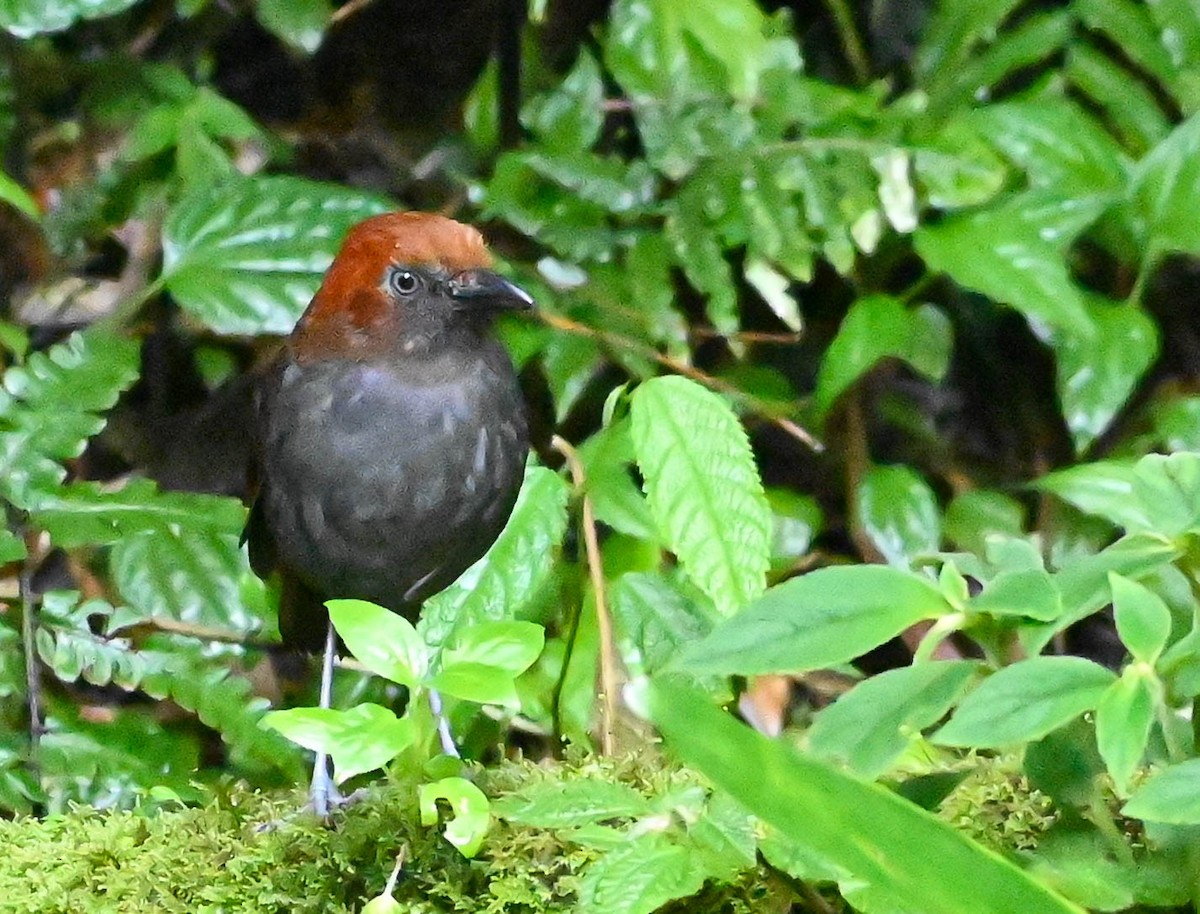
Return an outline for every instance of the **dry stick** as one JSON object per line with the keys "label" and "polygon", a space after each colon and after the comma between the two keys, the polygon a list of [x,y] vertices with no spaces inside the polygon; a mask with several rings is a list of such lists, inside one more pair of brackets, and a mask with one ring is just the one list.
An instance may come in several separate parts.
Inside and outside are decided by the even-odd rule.
{"label": "dry stick", "polygon": [[594,596],[600,642],[600,677],[602,710],[601,727],[601,749],[606,756],[615,752],[615,728],[617,679],[615,649],[611,621],[605,597],[605,585],[592,502],[585,489],[586,479],[585,471],[575,449],[562,437],[555,435],[552,439],[552,446],[564,456],[571,473],[573,483],[582,500],[582,520],[585,549]]}
{"label": "dry stick", "polygon": [[822,452],[825,446],[809,432],[793,420],[775,415],[761,400],[740,390],[734,385],[683,362],[662,353],[652,347],[626,336],[596,329],[563,316],[540,311],[538,317],[549,326],[562,331],[597,339],[614,348],[631,350],[654,360],[674,372],[696,381],[713,390],[728,394],[743,401],[762,416],[816,452]]}
{"label": "dry stick", "polygon": [[41,785],[40,739],[43,732],[40,665],[35,644],[37,606],[32,584],[34,567],[39,555],[36,535],[25,535],[26,553],[19,574],[19,595],[22,607],[22,636],[26,669],[27,697],[30,721],[30,770],[35,782]]}

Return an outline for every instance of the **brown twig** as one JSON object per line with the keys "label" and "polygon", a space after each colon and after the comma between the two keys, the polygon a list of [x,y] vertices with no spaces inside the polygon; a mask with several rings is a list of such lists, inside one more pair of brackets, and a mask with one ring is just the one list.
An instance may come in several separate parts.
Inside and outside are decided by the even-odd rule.
{"label": "brown twig", "polygon": [[581,498],[583,534],[587,561],[594,596],[600,645],[601,749],[606,756],[615,752],[615,730],[617,679],[616,656],[611,620],[605,597],[605,583],[592,502],[585,489],[586,477],[584,468],[574,447],[557,434],[550,443],[565,459],[571,474],[573,483]]}
{"label": "brown twig", "polygon": [[348,2],[334,11],[330,17],[328,25],[332,26],[341,22],[360,11],[371,4],[375,0],[350,0]]}
{"label": "brown twig", "polygon": [[741,390],[730,383],[665,354],[637,340],[619,334],[599,330],[566,317],[543,311],[538,313],[539,318],[549,326],[562,331],[590,337],[598,340],[611,347],[633,351],[652,359],[672,371],[696,381],[711,389],[728,395],[742,402],[751,410],[777,426],[816,452],[824,451],[824,444],[793,420],[778,415],[762,400]]}

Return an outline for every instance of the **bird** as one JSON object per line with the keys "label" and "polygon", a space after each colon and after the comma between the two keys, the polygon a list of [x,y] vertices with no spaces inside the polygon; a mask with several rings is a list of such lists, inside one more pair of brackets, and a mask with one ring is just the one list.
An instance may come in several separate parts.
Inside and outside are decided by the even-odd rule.
{"label": "bird", "polygon": [[[370,216],[349,230],[318,290],[257,386],[255,411],[257,488],[243,536],[253,570],[262,578],[277,574],[280,580],[279,627],[284,646],[322,654],[321,707],[328,707],[337,639],[323,602],[334,597],[370,600],[415,622],[424,600],[447,586],[488,551],[508,520],[520,489],[529,449],[528,421],[516,371],[503,345],[489,333],[498,313],[530,309],[532,297],[494,270],[494,262],[478,229],[437,214],[409,211]],[[323,818],[337,797],[323,754],[317,754],[309,805]]]}

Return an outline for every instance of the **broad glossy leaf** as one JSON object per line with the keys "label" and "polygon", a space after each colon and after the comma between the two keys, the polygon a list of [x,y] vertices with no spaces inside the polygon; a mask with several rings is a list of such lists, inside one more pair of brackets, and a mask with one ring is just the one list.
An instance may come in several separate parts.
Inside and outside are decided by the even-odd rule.
{"label": "broad glossy leaf", "polygon": [[1149,821],[1185,825],[1200,825],[1200,759],[1191,759],[1163,769],[1137,790],[1121,810],[1124,815]]}
{"label": "broad glossy leaf", "polygon": [[601,429],[579,447],[579,456],[586,473],[586,489],[591,499],[597,519],[621,533],[643,540],[657,541],[658,532],[643,494],[633,478],[632,467],[634,457],[629,420],[623,419]]}
{"label": "broad glossy leaf", "polygon": [[1133,530],[1154,529],[1154,519],[1147,514],[1145,507],[1134,496],[1134,467],[1128,461],[1097,461],[1056,471],[1037,480],[1032,484],[1039,490],[1049,492],[1087,513],[1102,517],[1117,525]]}
{"label": "broad glossy leaf", "polygon": [[1038,739],[1082,714],[1095,708],[1115,677],[1110,671],[1089,660],[1076,657],[1047,656],[1031,658],[1017,662],[995,673],[964,699],[950,721],[934,735],[933,740],[940,744],[978,748],[1002,747]]}
{"label": "broad glossy leaf", "polygon": [[349,227],[363,219],[396,207],[380,197],[340,187],[288,177],[240,177],[191,191],[170,210],[163,229],[163,276],[168,289],[181,306],[219,334],[288,333],[313,295]]}
{"label": "broad glossy leaf", "polygon": [[1200,453],[1184,452],[1168,455],[1151,454],[1144,457],[1134,466],[1133,493],[1153,522],[1151,529],[1163,535],[1172,536],[1195,530],[1200,522]]}
{"label": "broad glossy leaf", "polygon": [[1026,512],[1024,506],[1013,497],[1000,492],[978,489],[963,492],[955,496],[947,507],[943,520],[944,531],[947,538],[958,546],[981,554],[989,536],[998,535],[1013,537],[1021,536],[1024,530]]}
{"label": "broad glossy leaf", "polygon": [[80,20],[99,18],[117,14],[136,4],[139,0],[3,0],[0,4],[0,26],[15,36],[24,39],[42,33],[62,31]]}
{"label": "broad glossy leaf", "polygon": [[770,558],[771,515],[745,431],[730,407],[718,396],[686,378],[674,376],[651,379],[638,387],[631,398],[632,437],[638,463],[644,477],[649,507],[667,546],[677,555],[690,579],[710,596],[723,616],[734,614],[763,591]]}
{"label": "broad glossy leaf", "polygon": [[567,525],[567,488],[560,476],[545,468],[530,465],[511,517],[496,542],[486,554],[444,591],[426,602],[417,629],[427,643],[435,647],[443,644],[459,626],[468,626],[483,621],[512,619],[531,601],[550,573]]}
{"label": "broad glossy leaf", "polygon": [[1123,191],[1127,182],[1130,165],[1120,146],[1102,126],[1071,100],[1040,96],[1035,98],[982,107],[971,115],[973,121],[984,128],[989,138],[1012,160],[1024,169],[1032,186],[1048,188],[1064,195],[1079,196],[1098,194],[1110,196]]}
{"label": "broad glossy leaf", "polygon": [[262,629],[263,619],[243,600],[241,584],[250,572],[236,533],[208,529],[198,524],[170,522],[152,526],[144,531],[123,536],[114,543],[108,557],[113,580],[129,609],[144,618],[175,620],[197,626],[249,635]]}
{"label": "broad glossy leaf", "polygon": [[881,644],[919,620],[936,618],[952,610],[934,582],[924,577],[887,566],[863,565],[824,568],[774,586],[737,616],[718,625],[707,637],[684,650],[674,667],[702,674],[737,674],[794,673],[845,663]]}
{"label": "broad glossy leaf", "polygon": [[394,682],[413,688],[421,682],[428,668],[429,650],[408,620],[382,607],[367,601],[350,599],[337,599],[326,602],[334,627],[354,657],[372,672]]}
{"label": "broad glossy leaf", "polygon": [[973,661],[945,661],[924,663],[887,671],[864,680],[817,714],[809,731],[809,749],[819,757],[844,763],[862,778],[873,779],[883,774],[925,728],[935,724],[959,698],[979,669],[979,664]]}
{"label": "broad glossy leaf", "polygon": [[1082,337],[1068,331],[1055,333],[1052,344],[1057,355],[1057,386],[1064,416],[1078,452],[1087,447],[1107,428],[1158,356],[1158,335],[1154,321],[1136,304],[1112,302],[1092,293],[1084,296],[1084,305],[1091,319],[1092,332]]}
{"label": "broad glossy leaf", "polygon": [[1200,205],[1200,114],[1196,114],[1179,125],[1141,160],[1134,169],[1131,197],[1137,220],[1135,224],[1143,247],[1153,253],[1172,251],[1200,252],[1200,230],[1195,215]]}
{"label": "broad glossy leaf", "polygon": [[890,357],[902,359],[931,380],[939,380],[947,368],[951,346],[951,331],[945,316],[932,306],[924,305],[911,309],[898,299],[882,295],[872,295],[858,300],[852,305],[824,356],[818,373],[815,400],[818,412],[823,415],[849,386],[882,359]]}
{"label": "broad glossy leaf", "polygon": [[263,716],[261,725],[310,750],[327,752],[333,760],[336,782],[340,784],[352,777],[382,767],[411,744],[415,738],[415,727],[411,719],[398,719],[391,710],[372,703],[364,703],[348,710],[301,708],[270,712]]}
{"label": "broad glossy leaf", "polygon": [[418,801],[422,825],[429,826],[436,824],[439,818],[437,800],[447,801],[453,812],[453,819],[445,826],[444,833],[447,840],[458,849],[463,856],[469,859],[475,856],[481,848],[491,820],[489,801],[486,796],[476,785],[462,777],[452,777],[419,786]]}
{"label": "broad glossy leaf", "polygon": [[751,731],[714,707],[694,691],[664,679],[653,684],[649,696],[652,717],[673,753],[733,796],[762,821],[780,830],[787,839],[852,874],[842,887],[867,885],[873,892],[888,899],[889,908],[933,914],[1010,914],[1015,911],[1036,911],[1040,914],[1082,914],[1082,910],[1049,890],[1011,863],[885,788],[871,784]]}
{"label": "broad glossy leaf", "polygon": [[458,630],[451,644],[442,651],[442,662],[444,666],[462,663],[477,663],[499,668],[514,677],[524,672],[536,661],[544,646],[546,632],[540,624],[521,621],[497,621],[478,623]]}
{"label": "broad glossy leaf", "polygon": [[590,149],[598,138],[605,119],[604,104],[605,88],[601,71],[595,59],[585,48],[580,50],[574,66],[564,79],[553,89],[535,97],[525,104],[521,113],[521,120],[537,137],[540,145],[555,150],[574,152]]}
{"label": "broad glossy leaf", "polygon": [[1146,667],[1130,666],[1122,673],[1121,677],[1105,691],[1096,709],[1096,736],[1099,751],[1113,780],[1118,796],[1127,795],[1129,784],[1144,756],[1157,706],[1162,699],[1162,686]]}
{"label": "broad glossy leaf", "polygon": [[905,569],[910,568],[913,559],[921,555],[934,553],[939,547],[941,536],[940,512],[936,497],[924,479],[908,466],[874,466],[863,476],[856,493],[856,507],[861,528],[890,565]]}
{"label": "broad glossy leaf", "polygon": [[515,708],[521,705],[515,686],[513,674],[497,666],[475,662],[443,663],[435,675],[428,681],[428,685],[446,695],[480,704],[492,704]]}
{"label": "broad glossy leaf", "polygon": [[1004,209],[952,216],[937,224],[921,226],[914,235],[917,250],[932,271],[946,273],[958,284],[1018,310],[1042,333],[1055,329],[1065,330],[1084,338],[1090,331],[1090,321],[1081,291],[1072,280],[1056,240],[1048,240],[1042,228],[1020,218],[1022,213]]}
{"label": "broad glossy leaf", "polygon": [[1122,642],[1134,658],[1149,665],[1153,665],[1166,644],[1170,634],[1172,622],[1170,610],[1159,596],[1144,586],[1115,573],[1110,573],[1108,578],[1113,600],[1115,622]]}

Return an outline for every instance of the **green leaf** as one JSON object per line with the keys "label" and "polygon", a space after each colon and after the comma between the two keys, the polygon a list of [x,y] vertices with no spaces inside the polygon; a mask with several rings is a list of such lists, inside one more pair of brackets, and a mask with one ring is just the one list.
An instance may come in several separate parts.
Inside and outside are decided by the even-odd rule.
{"label": "green leaf", "polygon": [[940,380],[948,366],[952,342],[949,323],[940,311],[926,304],[911,310],[900,300],[885,295],[872,295],[858,300],[852,305],[822,360],[817,379],[815,403],[819,415],[824,415],[847,388],[883,358],[899,358],[931,380]]}
{"label": "green leaf", "polygon": [[169,529],[172,525],[217,534],[238,535],[244,525],[245,509],[236,499],[185,492],[164,492],[148,479],[131,479],[120,490],[110,491],[98,484],[89,482],[74,482],[62,486],[56,491],[38,497],[30,512],[35,523],[47,531],[58,546],[68,548],[81,545],[114,543],[123,537],[144,533],[175,536]]}
{"label": "green leaf", "polygon": [[889,564],[907,570],[918,556],[935,552],[939,547],[941,538],[939,506],[935,495],[924,479],[908,466],[873,466],[863,477],[856,492],[856,508],[862,529]]}
{"label": "green leaf", "polygon": [[1035,214],[1027,208],[1011,206],[952,216],[934,225],[922,225],[913,236],[918,252],[932,271],[946,273],[958,284],[1018,310],[1038,328],[1068,331],[1078,337],[1086,337],[1090,330],[1090,320],[1081,291],[1072,280],[1056,241],[1048,240],[1042,226],[1034,224]]}
{"label": "green leaf", "polygon": [[1126,816],[1153,822],[1187,825],[1200,825],[1200,759],[1191,759],[1180,763],[1167,767],[1134,792],[1121,811]]}
{"label": "green leaf", "polygon": [[980,667],[975,661],[947,661],[925,663],[887,671],[864,680],[817,714],[808,733],[808,747],[817,756],[844,764],[861,777],[872,780],[883,774],[919,735],[921,730],[938,722],[964,692]]}
{"label": "green leaf", "polygon": [[288,333],[315,292],[345,233],[361,219],[395,208],[385,199],[340,187],[290,177],[233,178],[210,187],[194,188],[169,211],[163,230],[163,276],[167,288],[180,304],[215,332],[229,334]]}
{"label": "green leaf", "polygon": [[1061,616],[1063,607],[1061,595],[1051,575],[1042,569],[1002,571],[986,584],[981,593],[970,601],[969,607],[972,612],[999,617],[1012,616],[1036,619],[1042,621],[1053,621]]}
{"label": "green leaf", "polygon": [[1153,666],[1166,644],[1171,630],[1171,613],[1162,599],[1156,594],[1145,587],[1118,574],[1109,572],[1108,579],[1112,594],[1115,621],[1120,638],[1134,659]]}
{"label": "green leaf", "polygon": [[131,385],[138,377],[138,346],[133,341],[95,329],[75,334],[46,351],[31,354],[23,365],[11,367],[4,373],[0,401],[0,493],[19,507],[29,507],[34,499],[33,489],[52,489],[65,478],[66,472],[59,462],[80,456],[87,440],[102,429],[105,421],[98,415],[112,407],[120,393]]}
{"label": "green leaf", "polygon": [[117,14],[133,6],[139,0],[4,0],[0,5],[0,27],[19,38],[26,39],[38,34],[65,30],[79,20],[99,18]]}
{"label": "green leaf", "polygon": [[437,800],[444,800],[450,804],[454,817],[446,826],[443,833],[447,840],[467,859],[473,858],[480,850],[491,820],[489,802],[485,794],[471,782],[461,777],[450,777],[428,784],[421,785],[418,791],[418,802],[422,825],[428,826],[436,824],[439,818]]}
{"label": "green leaf", "polygon": [[266,29],[293,47],[310,54],[314,53],[321,44],[333,10],[330,0],[258,0],[256,11],[258,19]]}
{"label": "green leaf", "polygon": [[391,710],[372,703],[364,703],[348,710],[313,708],[299,708],[270,712],[263,716],[261,725],[312,751],[329,753],[334,765],[336,782],[340,784],[352,777],[382,767],[411,744],[415,738],[415,726],[411,720],[398,718]]}
{"label": "green leaf", "polygon": [[1069,48],[1063,72],[1074,94],[1078,94],[1088,106],[1099,110],[1126,147],[1141,152],[1151,147],[1169,132],[1170,123],[1153,91],[1125,68],[1114,64],[1114,59],[1086,41],[1075,41]]}
{"label": "green leaf", "polygon": [[650,914],[668,902],[695,894],[701,887],[708,875],[696,859],[693,851],[671,841],[669,837],[659,832],[648,832],[629,839],[622,845],[611,850],[587,867],[580,882],[577,911],[581,914]]}
{"label": "green leaf", "polygon": [[442,652],[443,668],[462,663],[485,664],[502,670],[515,678],[534,664],[544,647],[545,632],[542,626],[532,622],[516,621],[478,622],[458,630],[451,642]]}
{"label": "green leaf", "polygon": [[479,704],[491,704],[514,708],[520,708],[520,699],[516,689],[513,674],[497,666],[476,662],[444,663],[436,674],[427,681],[428,686],[450,696]]}
{"label": "green leaf", "polygon": [[421,682],[428,668],[430,652],[412,624],[405,618],[368,601],[348,599],[327,601],[330,617],[337,632],[355,658],[372,672],[394,682],[413,688]]}
{"label": "green leaf", "polygon": [[947,507],[943,520],[944,534],[951,542],[962,548],[982,554],[989,536],[999,535],[1017,537],[1023,534],[1025,522],[1025,507],[1013,497],[999,492],[984,490],[968,490],[955,496]]}
{"label": "green leaf", "polygon": [[952,610],[935,584],[924,577],[886,566],[862,565],[823,568],[773,587],[738,615],[717,626],[707,637],[684,650],[676,667],[698,673],[733,674],[793,673],[832,666],[853,659],[888,640],[915,622],[938,617]]}
{"label": "green leaf", "polygon": [[623,419],[604,427],[593,435],[579,447],[579,457],[584,466],[586,475],[585,488],[591,499],[596,518],[618,532],[643,540],[656,541],[658,533],[644,496],[633,479],[632,466],[634,457],[629,419]]}
{"label": "green leaf", "polygon": [[1127,668],[1117,680],[1103,694],[1096,709],[1096,736],[1099,751],[1113,780],[1115,790],[1119,796],[1127,795],[1130,782],[1144,756],[1157,706],[1162,698],[1162,687],[1146,667],[1134,665]]}
{"label": "green leaf", "polygon": [[789,489],[773,488],[766,489],[767,498],[773,515],[772,564],[774,568],[786,567],[808,553],[814,539],[821,529],[824,521],[820,506],[813,496],[799,494]]}
{"label": "green leaf", "polygon": [[37,203],[29,193],[16,181],[5,173],[0,172],[0,202],[8,203],[29,217],[36,220],[41,218],[41,210]]}
{"label": "green leaf", "polygon": [[1093,710],[1115,678],[1112,672],[1082,657],[1031,657],[1008,666],[989,677],[961,703],[951,720],[933,736],[933,741],[945,745],[985,748],[1000,747],[1038,739],[1084,713]]}
{"label": "green leaf", "polygon": [[697,641],[711,631],[715,620],[711,605],[706,606],[686,594],[675,584],[660,574],[650,573],[627,573],[617,579],[610,592],[610,604],[625,662],[631,667],[640,665],[648,672],[653,672],[663,667],[683,645]]}
{"label": "green leaf", "polygon": [[426,602],[417,629],[427,644],[435,647],[445,643],[455,631],[481,622],[511,619],[530,603],[549,576],[567,525],[567,486],[559,476],[546,468],[529,466],[512,514],[506,526],[487,554],[444,591]]}
{"label": "green leaf", "polygon": [[23,559],[27,554],[24,542],[9,529],[0,529],[0,563],[5,564]]}
{"label": "green leaf", "polygon": [[706,312],[718,333],[731,334],[738,329],[737,297],[731,268],[708,223],[694,207],[680,204],[687,200],[681,195],[666,204],[665,235],[670,242],[677,261],[691,284],[706,297]]}
{"label": "green leaf", "polygon": [[604,104],[605,88],[601,71],[594,57],[585,49],[580,50],[574,66],[564,79],[552,90],[535,97],[525,104],[521,113],[521,121],[538,139],[541,145],[555,152],[576,152],[590,149],[598,138],[604,122]]}
{"label": "green leaf", "polygon": [[1200,232],[1195,215],[1200,203],[1200,114],[1195,114],[1179,125],[1138,163],[1133,172],[1130,196],[1134,214],[1134,226],[1142,246],[1152,256],[1170,251],[1193,252],[1200,251]]}
{"label": "green leaf", "polygon": [[864,781],[753,732],[711,706],[694,691],[663,679],[653,684],[649,695],[652,718],[662,733],[670,750],[734,797],[759,819],[783,832],[786,838],[851,873],[843,887],[866,884],[877,894],[888,898],[890,909],[936,914],[1010,914],[1016,910],[1045,914],[1082,914],[1082,910],[1050,891],[1011,863],[885,788]]}
{"label": "green leaf", "polygon": [[652,804],[633,788],[621,782],[586,778],[568,781],[550,780],[537,782],[505,795],[493,803],[493,814],[514,824],[537,828],[554,829],[570,828],[649,815],[653,810]]}
{"label": "green leaf", "polygon": [[1154,529],[1154,520],[1146,513],[1145,508],[1133,495],[1135,475],[1132,465],[1125,461],[1096,461],[1053,472],[1035,481],[1032,485],[1039,490],[1049,492],[1087,513],[1103,517],[1118,526],[1133,530]]}
{"label": "green leaf", "polygon": [[722,615],[732,615],[762,592],[770,558],[771,516],[748,439],[735,414],[720,397],[688,379],[676,376],[651,379],[638,387],[631,397],[632,436],[638,464],[644,476],[649,505],[665,543],[678,557],[690,579],[712,598]]}
{"label": "green leaf", "polygon": [[1142,309],[1131,303],[1116,303],[1094,294],[1086,294],[1082,301],[1091,321],[1091,332],[1083,337],[1066,331],[1055,333],[1052,342],[1057,358],[1057,386],[1063,414],[1078,451],[1082,451],[1105,431],[1158,355],[1159,341],[1155,323]]}
{"label": "green leaf", "polygon": [[1126,188],[1130,166],[1126,156],[1111,135],[1091,116],[1071,100],[1045,96],[985,106],[970,114],[972,122],[982,127],[991,141],[1009,158],[1025,171],[1031,186],[1044,188],[1075,197],[1099,194],[1111,199]]}
{"label": "green leaf", "polygon": [[191,625],[250,635],[261,629],[263,620],[247,606],[242,596],[241,584],[251,574],[236,534],[207,529],[199,524],[156,523],[149,529],[123,536],[114,543],[109,556],[112,577],[123,599],[132,611],[143,618],[176,620]]}

